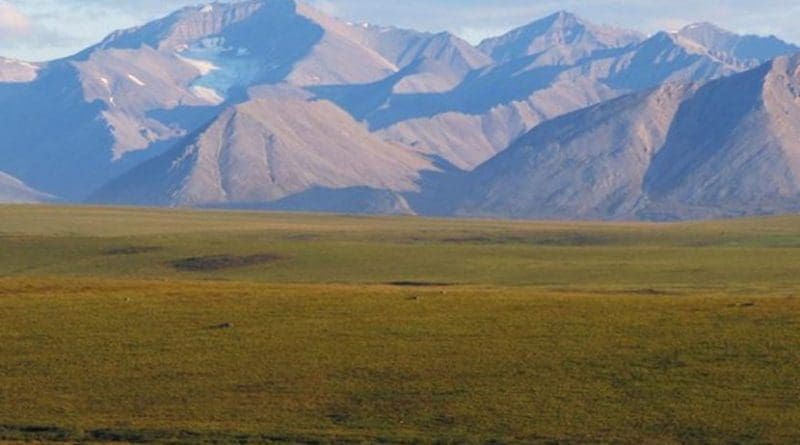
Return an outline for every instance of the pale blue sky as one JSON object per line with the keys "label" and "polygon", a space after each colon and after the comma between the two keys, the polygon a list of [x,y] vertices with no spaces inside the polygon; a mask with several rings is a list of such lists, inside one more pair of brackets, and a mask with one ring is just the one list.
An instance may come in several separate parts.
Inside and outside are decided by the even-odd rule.
{"label": "pale blue sky", "polygon": [[[495,35],[561,9],[572,11],[591,21],[639,30],[648,33],[662,29],[676,29],[691,22],[708,21],[741,33],[774,34],[789,41],[800,42],[800,3],[796,0],[309,0],[325,11],[352,21],[362,21],[432,31],[449,30],[474,42],[489,35]],[[203,0],[0,0],[0,56],[39,61],[68,55],[96,42],[113,30],[137,25],[166,14],[181,6],[203,3]]]}

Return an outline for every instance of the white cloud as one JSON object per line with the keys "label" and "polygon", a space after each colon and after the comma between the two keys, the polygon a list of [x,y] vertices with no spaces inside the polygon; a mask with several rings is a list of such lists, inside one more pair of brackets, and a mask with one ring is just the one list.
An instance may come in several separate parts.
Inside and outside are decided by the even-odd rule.
{"label": "white cloud", "polygon": [[13,5],[4,0],[0,0],[0,39],[7,40],[12,40],[29,35],[32,29],[32,24],[29,18],[21,12]]}
{"label": "white cloud", "polygon": [[[572,11],[593,22],[640,30],[647,33],[699,21],[708,21],[740,33],[774,34],[791,41],[800,42],[800,3],[796,0],[759,0],[756,8],[753,0],[435,0],[305,0],[324,12],[355,22],[365,21],[427,31],[449,30],[474,43],[486,37],[499,34],[561,9]],[[27,59],[41,60],[69,54],[92,44],[116,29],[139,25],[170,12],[182,6],[195,5],[214,0],[0,0],[0,54]]]}

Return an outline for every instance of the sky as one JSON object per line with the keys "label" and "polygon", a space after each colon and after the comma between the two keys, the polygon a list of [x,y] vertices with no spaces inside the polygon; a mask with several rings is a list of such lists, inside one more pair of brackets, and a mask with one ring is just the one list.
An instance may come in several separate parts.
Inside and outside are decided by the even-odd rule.
{"label": "sky", "polygon": [[[800,41],[800,2],[794,0],[306,0],[324,11],[350,21],[389,25],[426,31],[450,31],[475,43],[486,37],[496,35],[559,10],[571,11],[593,22],[638,30],[647,33],[663,30],[674,30],[691,23],[706,21],[740,33],[773,34],[795,43]],[[0,0],[0,56],[32,61],[42,61],[70,55],[98,41],[114,30],[139,25],[164,15],[182,6],[201,4],[203,0]]]}

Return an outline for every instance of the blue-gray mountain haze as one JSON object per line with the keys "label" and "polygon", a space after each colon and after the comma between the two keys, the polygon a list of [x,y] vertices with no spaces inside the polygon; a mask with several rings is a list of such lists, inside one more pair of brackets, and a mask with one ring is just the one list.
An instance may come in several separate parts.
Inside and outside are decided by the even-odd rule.
{"label": "blue-gray mountain haze", "polygon": [[36,64],[0,58],[0,202],[63,200],[94,203],[532,218],[601,219],[686,219],[786,212],[800,210],[800,77],[798,47],[774,37],[740,36],[705,22],[654,35],[596,25],[563,10],[475,46],[453,35],[348,23],[291,0],[250,0],[185,8],[141,27],[119,31],[72,57]]}

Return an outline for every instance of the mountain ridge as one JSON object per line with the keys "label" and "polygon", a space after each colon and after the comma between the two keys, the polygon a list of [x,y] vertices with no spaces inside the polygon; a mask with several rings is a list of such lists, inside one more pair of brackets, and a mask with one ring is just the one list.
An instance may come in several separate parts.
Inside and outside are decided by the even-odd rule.
{"label": "mountain ridge", "polygon": [[[603,140],[619,134],[619,143],[633,147],[667,146],[665,153],[680,153],[681,142],[665,128],[673,105],[678,117],[690,99],[677,91],[706,91],[708,82],[757,70],[764,63],[799,49],[774,37],[741,36],[705,22],[651,35],[596,24],[563,10],[473,46],[449,32],[434,33],[342,21],[295,0],[245,0],[187,7],[145,25],[115,32],[74,56],[36,65],[0,58],[0,125],[5,135],[0,150],[0,168],[31,188],[72,201],[171,206],[202,206],[355,211],[360,208],[373,213],[444,213],[437,206],[462,215],[574,216],[588,218],[678,218],[688,215],[707,215],[713,199],[746,209],[746,202],[733,203],[718,192],[701,199],[682,189],[666,187],[649,172],[650,162],[678,165],[681,154],[642,164],[641,153],[615,152],[626,160],[609,161],[609,152],[593,153],[602,163],[584,177],[547,158],[547,149],[534,156],[551,171],[516,171],[512,162],[506,171],[487,173],[525,140],[550,144],[570,128]],[[794,123],[779,114],[793,115],[792,101],[779,94],[769,113],[748,115],[760,124],[752,133],[787,144],[794,136]],[[552,190],[550,199],[534,201],[486,194],[487,189],[473,186],[477,177],[500,184],[517,182],[516,190]],[[596,149],[590,140],[564,139],[576,161]],[[684,168],[673,176],[706,177],[707,173]],[[599,127],[589,130],[569,121],[577,116]],[[453,187],[474,189],[475,197],[465,197]],[[794,163],[792,150],[775,157]],[[764,166],[780,171],[780,164],[771,161]],[[777,189],[792,189],[788,178]],[[636,195],[644,183],[652,189]],[[530,207],[518,212],[513,203]],[[776,197],[771,208],[783,208]]]}
{"label": "mountain ridge", "polygon": [[515,218],[560,218],[668,220],[725,217],[797,211],[800,207],[800,110],[800,55],[781,57],[749,71],[699,84],[666,84],[654,90],[623,97],[558,118],[536,128],[499,156],[469,174],[462,185],[462,197],[454,212],[460,215],[478,216],[497,215]]}
{"label": "mountain ridge", "polygon": [[0,203],[42,203],[55,201],[55,197],[35,190],[25,184],[21,181],[1,171],[0,172]]}
{"label": "mountain ridge", "polygon": [[[99,191],[91,200],[99,202],[135,202],[141,204],[156,202],[162,205],[209,205],[227,202],[272,202],[315,188],[350,188],[364,186],[379,190],[414,191],[419,172],[436,169],[430,161],[405,148],[376,138],[343,111],[326,101],[255,99],[227,109],[211,123],[159,158],[145,163]],[[144,189],[148,195],[144,201],[136,202],[137,196]]]}

